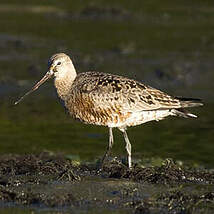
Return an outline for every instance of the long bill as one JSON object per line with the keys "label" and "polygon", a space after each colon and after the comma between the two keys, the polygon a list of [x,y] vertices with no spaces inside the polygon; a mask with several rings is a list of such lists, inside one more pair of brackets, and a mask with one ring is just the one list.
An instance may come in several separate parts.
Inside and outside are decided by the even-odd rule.
{"label": "long bill", "polygon": [[38,89],[42,84],[52,77],[53,73],[52,71],[48,71],[43,78],[32,87],[32,89],[25,94],[18,100],[13,104],[16,105],[23,100],[26,96],[30,94],[34,91]]}

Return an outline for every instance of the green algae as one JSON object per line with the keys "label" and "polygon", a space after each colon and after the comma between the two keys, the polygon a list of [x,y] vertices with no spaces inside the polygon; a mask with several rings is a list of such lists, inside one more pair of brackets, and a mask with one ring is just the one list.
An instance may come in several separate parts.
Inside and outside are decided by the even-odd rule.
{"label": "green algae", "polygon": [[[58,1],[48,0],[42,3],[34,0],[19,2],[15,0],[8,1],[2,0],[0,6],[0,48],[1,52],[0,61],[1,104],[0,113],[1,117],[0,124],[0,153],[37,153],[44,151],[60,152],[71,156],[76,155],[82,160],[93,160],[102,156],[106,147],[108,134],[106,128],[86,125],[73,121],[64,111],[57,101],[51,81],[48,83],[18,106],[12,107],[13,102],[43,76],[47,68],[47,59],[54,53],[60,51],[66,52],[73,57],[76,68],[80,71],[94,70],[118,74],[144,81],[153,86],[164,90],[174,95],[179,95],[202,98],[205,102],[205,107],[192,110],[200,117],[195,120],[188,120],[176,118],[167,119],[158,123],[154,122],[137,127],[128,130],[133,147],[133,158],[135,162],[152,157],[157,161],[169,157],[196,165],[203,165],[213,168],[214,158],[212,153],[213,149],[213,79],[214,33],[212,29],[214,16],[212,1],[171,1],[159,2],[155,1],[143,2],[139,0],[134,2],[126,1],[121,2],[96,0],[83,2],[77,1]],[[126,153],[123,140],[119,132],[115,130],[115,144],[111,155],[125,157]]]}

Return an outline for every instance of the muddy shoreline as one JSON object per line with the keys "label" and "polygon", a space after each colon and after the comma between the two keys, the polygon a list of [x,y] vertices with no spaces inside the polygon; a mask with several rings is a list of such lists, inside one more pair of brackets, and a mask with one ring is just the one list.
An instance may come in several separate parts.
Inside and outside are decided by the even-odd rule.
{"label": "muddy shoreline", "polygon": [[133,213],[213,213],[214,207],[214,170],[211,170],[181,166],[170,159],[165,159],[160,167],[145,167],[136,165],[130,170],[117,159],[108,160],[101,171],[99,168],[99,161],[95,163],[82,163],[68,159],[62,155],[52,155],[48,153],[39,153],[41,154],[17,155],[2,155],[0,158],[0,193],[1,207],[7,206],[8,203],[18,206],[31,206],[39,208],[44,207],[63,211],[78,209],[106,208],[115,210],[120,209],[125,209]]}

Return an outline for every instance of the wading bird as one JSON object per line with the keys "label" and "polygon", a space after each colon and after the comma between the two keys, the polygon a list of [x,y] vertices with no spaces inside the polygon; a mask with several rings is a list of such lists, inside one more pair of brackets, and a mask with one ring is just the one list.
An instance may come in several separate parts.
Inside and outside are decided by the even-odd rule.
{"label": "wading bird", "polygon": [[127,127],[139,125],[154,120],[159,121],[168,116],[178,116],[186,118],[195,118],[197,116],[187,111],[186,108],[200,106],[203,104],[198,99],[174,97],[154,88],[153,88],[135,80],[120,76],[111,74],[95,72],[87,72],[77,74],[72,61],[69,56],[63,53],[57,53],[50,58],[48,62],[48,71],[42,79],[28,92],[14,104],[17,104],[26,96],[37,89],[47,80],[54,77],[54,84],[59,98],[63,101],[64,105],[72,117],[76,118],[85,123],[90,124],[106,126],[109,128],[109,140],[108,147],[102,160],[102,164],[107,156],[108,156],[114,142],[112,129],[117,128],[122,132],[126,143],[126,148],[128,155],[128,167],[131,168],[131,145],[126,131]]}

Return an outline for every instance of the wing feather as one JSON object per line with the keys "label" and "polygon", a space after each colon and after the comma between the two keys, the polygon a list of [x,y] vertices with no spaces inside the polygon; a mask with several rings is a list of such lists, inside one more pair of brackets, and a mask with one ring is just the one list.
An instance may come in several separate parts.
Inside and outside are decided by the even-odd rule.
{"label": "wing feather", "polygon": [[80,73],[77,78],[74,84],[77,84],[75,88],[80,91],[83,97],[87,97],[89,99],[93,102],[95,107],[104,108],[102,109],[116,108],[123,112],[146,111],[150,110],[165,109],[182,108],[179,100],[157,89],[147,86],[140,82],[120,76],[109,74],[93,72],[87,72],[85,73]]}

